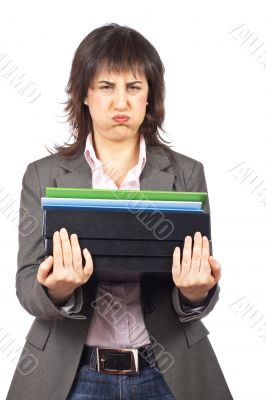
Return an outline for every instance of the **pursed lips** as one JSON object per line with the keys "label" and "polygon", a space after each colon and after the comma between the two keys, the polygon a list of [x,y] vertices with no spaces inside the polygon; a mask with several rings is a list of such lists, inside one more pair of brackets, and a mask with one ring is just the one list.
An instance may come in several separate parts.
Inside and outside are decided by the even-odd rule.
{"label": "pursed lips", "polygon": [[129,117],[126,115],[117,115],[112,118],[112,119],[117,122],[125,122],[129,120]]}

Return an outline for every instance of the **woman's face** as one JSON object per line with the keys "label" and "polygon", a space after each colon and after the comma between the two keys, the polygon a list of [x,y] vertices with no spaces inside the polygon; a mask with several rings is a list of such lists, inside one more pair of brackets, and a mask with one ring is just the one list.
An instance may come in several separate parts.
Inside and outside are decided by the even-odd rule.
{"label": "woman's face", "polygon": [[[145,76],[138,73],[134,76],[132,72],[119,73],[108,73],[101,71],[96,77],[92,85],[88,90],[86,98],[92,120],[94,133],[96,137],[100,135],[102,139],[106,139],[115,141],[128,140],[139,134],[139,128],[145,117],[147,104],[148,92],[148,83]],[[115,119],[115,117],[124,116],[129,119]]]}

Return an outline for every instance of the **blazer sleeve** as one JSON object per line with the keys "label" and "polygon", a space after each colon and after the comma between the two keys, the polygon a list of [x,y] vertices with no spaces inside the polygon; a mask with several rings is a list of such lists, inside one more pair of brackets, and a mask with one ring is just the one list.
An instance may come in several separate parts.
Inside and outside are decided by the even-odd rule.
{"label": "blazer sleeve", "polygon": [[70,312],[65,312],[62,308],[55,305],[49,295],[46,287],[37,281],[37,274],[40,263],[45,259],[45,246],[42,233],[41,187],[38,177],[37,167],[35,162],[28,165],[22,180],[22,187],[20,201],[18,235],[18,239],[19,245],[17,257],[16,288],[16,294],[23,308],[35,317],[46,320],[62,319],[66,318],[79,319],[86,319],[86,316],[78,314],[82,306],[82,292],[81,288],[75,292],[77,300],[76,305]]}
{"label": "blazer sleeve", "polygon": [[[211,312],[217,302],[219,297],[220,288],[218,282],[209,292],[207,297],[203,305],[197,306],[189,305],[189,303],[185,304],[184,300],[179,289],[175,285],[172,291],[172,301],[174,309],[179,317],[180,322],[186,322],[201,319]],[[204,167],[202,163],[195,160],[195,162],[191,173],[188,177],[185,183],[186,191],[201,192],[206,192],[208,193],[206,180],[205,177]],[[210,210],[209,195],[206,202],[204,206],[204,212],[210,214]],[[212,241],[210,243],[210,255],[213,251]]]}

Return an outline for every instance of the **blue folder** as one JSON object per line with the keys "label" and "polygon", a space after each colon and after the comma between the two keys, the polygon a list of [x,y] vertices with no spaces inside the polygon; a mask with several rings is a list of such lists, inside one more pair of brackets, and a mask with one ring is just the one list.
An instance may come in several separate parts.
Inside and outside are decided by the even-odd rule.
{"label": "blue folder", "polygon": [[202,202],[176,201],[166,201],[144,200],[131,200],[99,199],[88,199],[66,198],[52,198],[42,197],[41,200],[42,209],[46,210],[67,209],[81,209],[114,210],[140,210],[155,211],[153,210],[172,211],[203,212],[202,208]]}

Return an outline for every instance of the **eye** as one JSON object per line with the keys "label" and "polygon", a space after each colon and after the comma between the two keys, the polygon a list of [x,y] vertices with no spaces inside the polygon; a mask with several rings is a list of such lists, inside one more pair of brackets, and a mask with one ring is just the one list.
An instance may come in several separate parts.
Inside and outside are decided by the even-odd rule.
{"label": "eye", "polygon": [[107,85],[103,86],[100,86],[100,89],[106,89],[104,90],[108,89],[111,89],[111,86]]}
{"label": "eye", "polygon": [[132,95],[137,95],[138,91],[142,90],[141,89],[141,88],[142,87],[138,86],[132,85],[134,86],[129,86],[127,89],[128,93]]}

